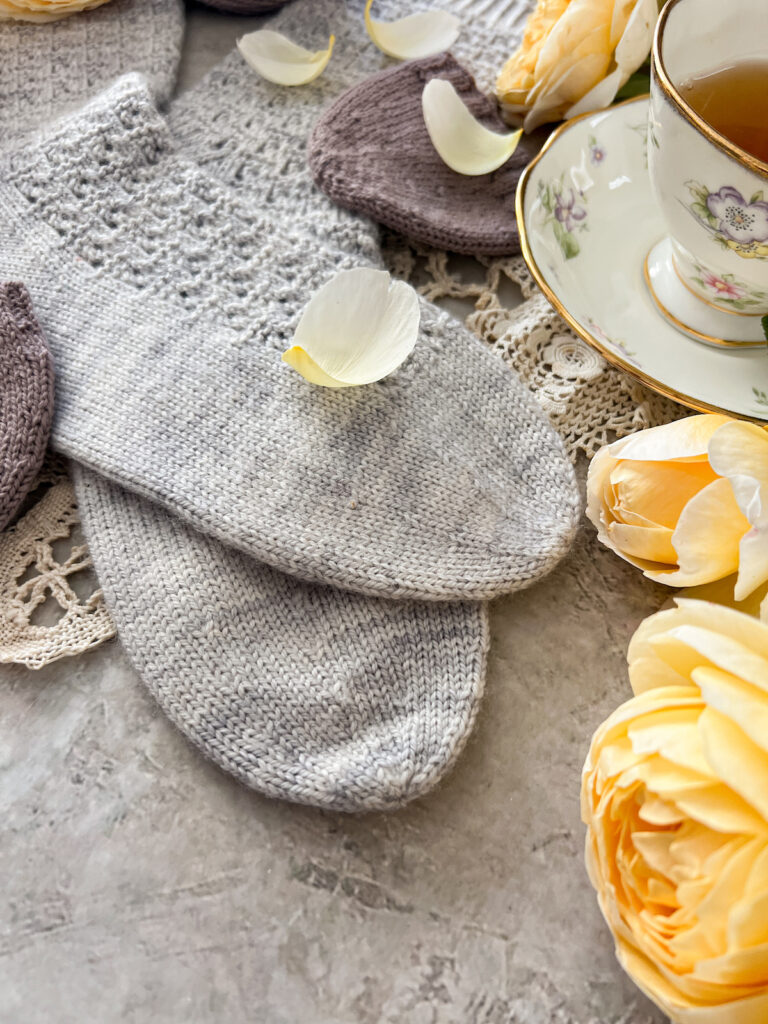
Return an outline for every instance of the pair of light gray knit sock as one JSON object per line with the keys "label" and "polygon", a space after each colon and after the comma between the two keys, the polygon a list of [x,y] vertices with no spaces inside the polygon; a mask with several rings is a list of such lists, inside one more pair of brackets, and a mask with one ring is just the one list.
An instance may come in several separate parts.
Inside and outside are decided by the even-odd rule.
{"label": "pair of light gray knit sock", "polygon": [[[526,585],[556,562],[569,543],[579,499],[561,446],[518,381],[444,315],[424,305],[421,336],[412,360],[382,384],[340,394],[313,389],[278,361],[305,301],[335,269],[376,260],[373,225],[333,208],[310,184],[300,129],[289,144],[278,128],[290,105],[311,120],[293,95],[284,101],[267,83],[259,83],[269,115],[251,133],[244,160],[206,158],[206,120],[196,133],[182,130],[192,99],[172,113],[173,138],[138,80],[125,80],[39,144],[11,156],[0,193],[5,266],[26,279],[57,359],[59,388],[54,444],[91,468],[78,471],[77,488],[91,548],[123,641],[144,679],[176,723],[218,763],[269,794],[348,810],[395,806],[431,787],[453,761],[471,726],[484,680],[485,612],[479,604],[392,600],[413,597],[440,599],[487,596]],[[255,182],[266,200],[254,209],[228,186]],[[323,585],[328,582],[387,598],[363,597]],[[210,174],[174,151],[189,148]],[[200,90],[211,107],[216,102],[208,81]],[[301,236],[285,226],[300,221]]]}

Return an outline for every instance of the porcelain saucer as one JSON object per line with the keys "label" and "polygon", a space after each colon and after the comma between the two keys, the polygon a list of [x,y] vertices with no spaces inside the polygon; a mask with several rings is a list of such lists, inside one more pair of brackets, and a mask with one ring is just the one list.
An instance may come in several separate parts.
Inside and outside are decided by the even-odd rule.
{"label": "porcelain saucer", "polygon": [[692,408],[768,423],[768,346],[710,346],[682,334],[659,313],[645,280],[646,257],[667,233],[653,198],[647,168],[647,95],[571,120],[555,131],[520,179],[517,195],[517,217],[524,257],[538,285],[572,329],[606,358],[653,389]]}

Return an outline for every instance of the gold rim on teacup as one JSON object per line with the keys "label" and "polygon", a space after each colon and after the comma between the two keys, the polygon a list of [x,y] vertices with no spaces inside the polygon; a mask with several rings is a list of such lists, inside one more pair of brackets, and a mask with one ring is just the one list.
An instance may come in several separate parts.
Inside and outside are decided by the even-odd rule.
{"label": "gold rim on teacup", "polygon": [[652,51],[652,66],[655,66],[655,75],[658,86],[679,113],[698,131],[723,152],[761,177],[768,179],[768,165],[732,142],[716,130],[687,103],[671,80],[667,72],[661,52],[661,40],[667,20],[671,12],[682,0],[667,0],[658,20],[655,30]]}

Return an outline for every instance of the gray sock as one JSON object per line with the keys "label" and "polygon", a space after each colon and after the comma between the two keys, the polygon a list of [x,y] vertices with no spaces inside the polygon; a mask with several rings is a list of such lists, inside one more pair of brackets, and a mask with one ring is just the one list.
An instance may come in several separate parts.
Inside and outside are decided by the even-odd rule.
{"label": "gray sock", "polygon": [[0,532],[8,525],[32,486],[43,463],[52,420],[54,399],[53,367],[49,350],[33,312],[26,289],[18,283],[0,284]]}
{"label": "gray sock", "polygon": [[138,672],[167,715],[204,754],[244,783],[270,796],[345,811],[392,809],[430,790],[455,761],[472,726],[483,687],[488,622],[484,605],[377,600],[293,580],[185,526],[163,510],[89,472],[75,468],[75,479],[81,515],[99,579],[122,641]]}
{"label": "gray sock", "polygon": [[0,22],[0,150],[68,111],[75,110],[125,72],[140,71],[146,75],[157,99],[163,102],[169,99],[175,81],[184,26],[184,10],[182,0],[112,0],[104,6],[50,23]]}
{"label": "gray sock", "polygon": [[27,282],[56,360],[58,386],[53,441],[60,450],[177,512],[195,526],[288,573],[377,595],[439,599],[483,598],[524,586],[550,569],[569,547],[580,505],[572,471],[559,440],[519,381],[449,316],[423,303],[421,335],[413,355],[393,376],[374,386],[335,392],[310,387],[279,361],[303,307],[313,292],[339,269],[372,261],[370,234],[362,231],[357,248],[336,253],[267,221],[192,165],[166,152],[165,126],[135,79],[126,79],[36,146],[15,154],[0,194],[2,244],[8,268]]}

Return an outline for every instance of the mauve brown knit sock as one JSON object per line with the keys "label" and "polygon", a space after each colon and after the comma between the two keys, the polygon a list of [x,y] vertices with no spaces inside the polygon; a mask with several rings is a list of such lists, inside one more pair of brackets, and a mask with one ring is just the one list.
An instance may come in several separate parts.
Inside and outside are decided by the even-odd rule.
{"label": "mauve brown knit sock", "polygon": [[289,0],[200,0],[207,6],[230,13],[246,15],[257,15],[270,13],[275,11],[286,4]]}
{"label": "mauve brown knit sock", "polygon": [[471,75],[448,53],[392,67],[371,77],[342,94],[318,120],[308,144],[309,165],[317,185],[341,206],[369,215],[381,223],[420,242],[465,254],[503,255],[519,252],[519,240],[514,209],[515,193],[520,174],[540,146],[540,139],[523,138],[512,158],[496,172],[476,177],[462,176],[446,166],[433,148],[423,118],[421,100],[424,85],[434,77],[450,80],[472,113],[491,130],[508,132],[492,101],[478,91]]}
{"label": "mauve brown knit sock", "polygon": [[44,337],[35,317],[26,288],[20,283],[0,283],[0,531],[8,524],[34,482],[44,458],[53,415],[54,393],[52,360]]}

